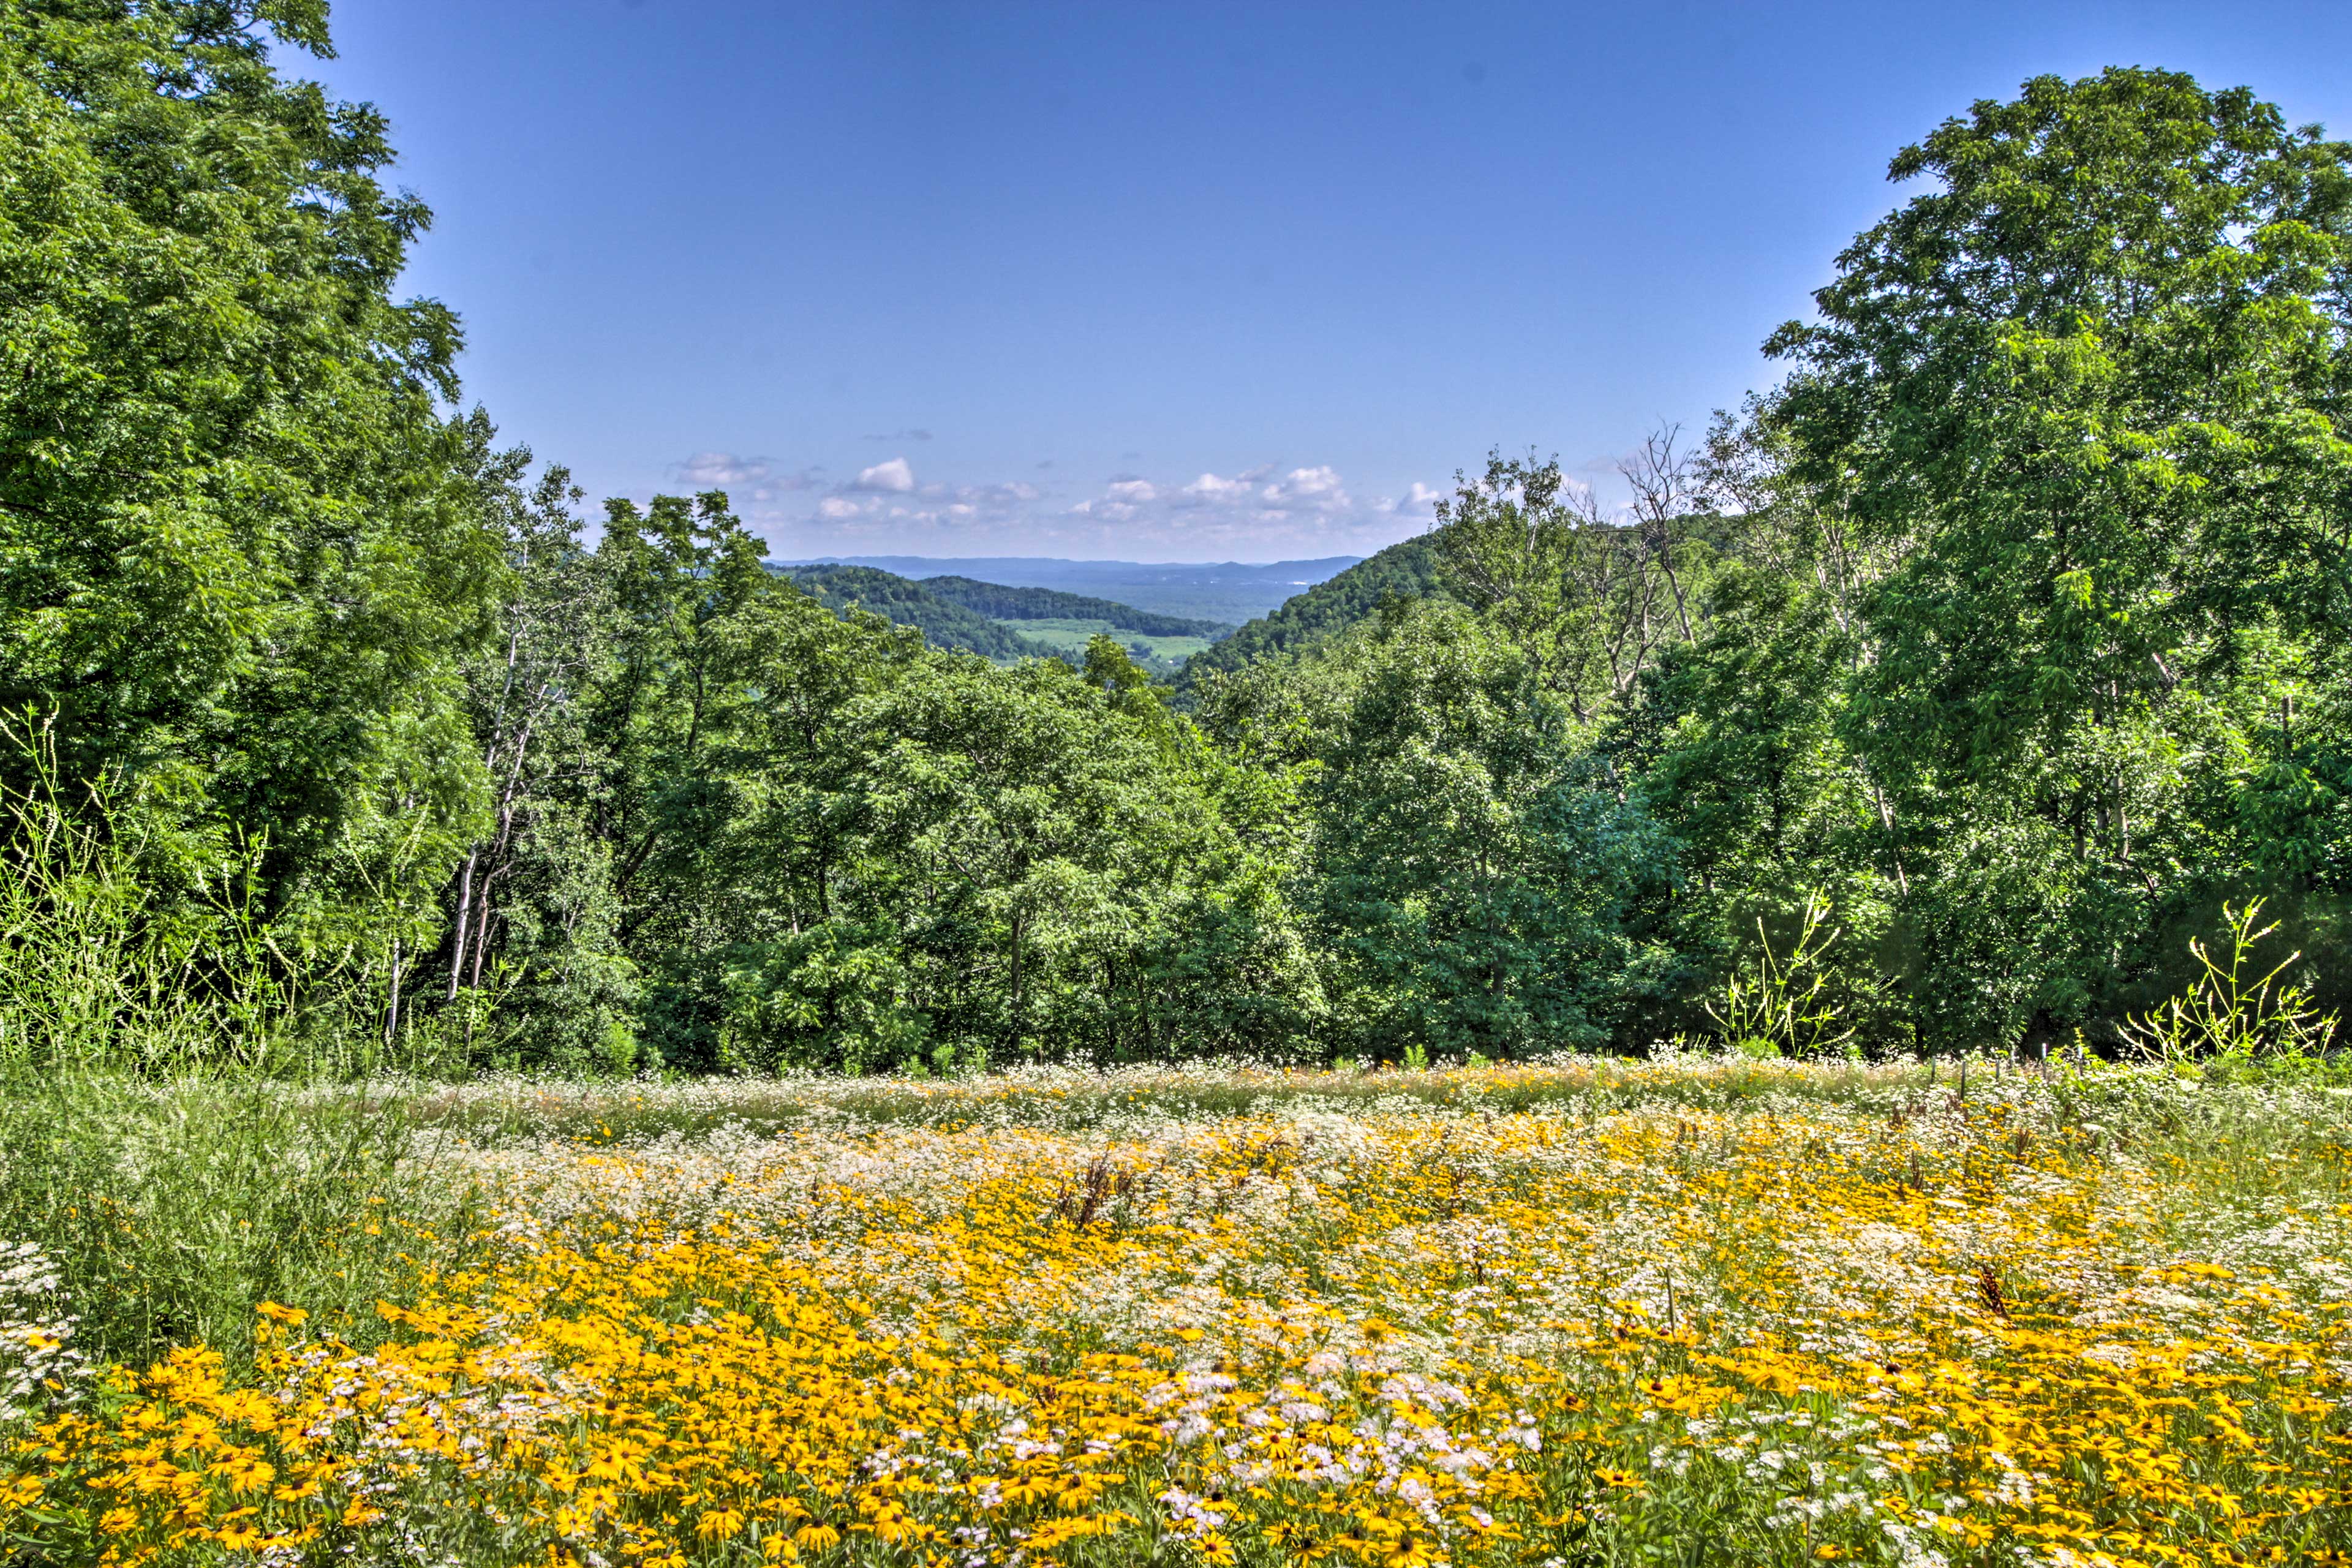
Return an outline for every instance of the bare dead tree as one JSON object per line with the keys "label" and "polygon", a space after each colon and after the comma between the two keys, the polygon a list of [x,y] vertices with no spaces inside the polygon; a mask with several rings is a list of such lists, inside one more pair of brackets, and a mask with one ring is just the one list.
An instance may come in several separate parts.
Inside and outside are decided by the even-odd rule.
{"label": "bare dead tree", "polygon": [[1633,523],[1645,563],[1654,562],[1663,573],[1671,595],[1676,622],[1685,641],[1694,638],[1688,599],[1675,559],[1682,534],[1681,521],[1705,507],[1694,455],[1679,447],[1680,425],[1663,425],[1649,433],[1638,449],[1618,464],[1618,472],[1631,489]]}
{"label": "bare dead tree", "polygon": [[496,789],[494,831],[468,851],[457,880],[446,999],[454,1002],[462,987],[480,987],[493,911],[492,888],[510,868],[510,854],[535,778],[533,747],[551,715],[578,695],[597,649],[596,623],[605,593],[588,555],[579,548],[572,508],[581,497],[565,470],[551,468],[529,500],[508,520],[509,560],[517,587],[499,613],[506,634],[502,661],[474,673],[486,769]]}

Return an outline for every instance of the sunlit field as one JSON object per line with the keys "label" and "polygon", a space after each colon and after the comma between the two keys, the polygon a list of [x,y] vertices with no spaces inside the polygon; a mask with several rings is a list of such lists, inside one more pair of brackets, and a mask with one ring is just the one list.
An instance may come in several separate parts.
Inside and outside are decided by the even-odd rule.
{"label": "sunlit field", "polygon": [[995,623],[1025,637],[1075,655],[1083,655],[1089,638],[1103,634],[1131,648],[1139,645],[1171,669],[1181,666],[1187,658],[1212,646],[1210,638],[1193,636],[1149,635],[1127,629],[1105,620],[1072,618],[1035,619],[1001,618]]}
{"label": "sunlit field", "polygon": [[[1318,1076],[1234,1070],[599,1087],[375,1085],[366,1104],[405,1130],[393,1177],[322,1241],[385,1299],[338,1306],[330,1267],[309,1304],[258,1300],[237,1346],[176,1348],[138,1371],[105,1370],[53,1277],[95,1268],[21,1250],[0,1260],[12,1440],[0,1517],[17,1561],[37,1563],[2158,1563],[2340,1561],[2352,1540],[2351,1095],[2315,1078],[2211,1082],[2153,1069],[1806,1066],[1687,1058]],[[283,1091],[303,1124],[334,1129],[360,1090]]]}

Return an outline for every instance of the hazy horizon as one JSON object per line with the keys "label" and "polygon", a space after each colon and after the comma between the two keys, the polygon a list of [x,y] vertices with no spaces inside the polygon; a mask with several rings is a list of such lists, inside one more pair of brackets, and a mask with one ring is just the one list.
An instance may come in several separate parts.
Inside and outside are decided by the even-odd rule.
{"label": "hazy horizon", "polygon": [[1347,555],[1264,563],[1154,563],[1029,556],[930,557],[899,554],[848,554],[837,552],[791,560],[770,558],[773,566],[838,564],[870,566],[909,578],[960,575],[1009,586],[1054,589],[1113,601],[1152,613],[1218,620],[1238,625],[1270,612],[1295,595],[1335,576],[1364,557]]}
{"label": "hazy horizon", "polygon": [[1269,571],[1278,568],[1331,566],[1334,573],[1366,558],[1359,553],[1253,562],[1234,560],[1197,562],[1153,561],[1118,557],[1079,557],[1042,555],[932,556],[905,553],[863,553],[824,552],[788,558],[773,555],[765,558],[772,565],[830,564],[873,564],[895,571],[890,562],[964,567],[1040,564],[1090,566],[1126,566],[1212,570],[1222,567]]}

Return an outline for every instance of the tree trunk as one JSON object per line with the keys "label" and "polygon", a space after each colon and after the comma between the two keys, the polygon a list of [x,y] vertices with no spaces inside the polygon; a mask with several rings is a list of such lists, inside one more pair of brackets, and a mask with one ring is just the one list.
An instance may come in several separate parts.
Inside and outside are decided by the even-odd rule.
{"label": "tree trunk", "polygon": [[479,846],[469,850],[461,872],[457,910],[452,931],[452,949],[446,1000],[454,1003],[459,991],[467,948],[468,925],[471,918],[475,875],[479,856]]}
{"label": "tree trunk", "polygon": [[388,1051],[395,1041],[399,1018],[402,968],[402,941],[395,935],[391,945],[390,979],[384,1028],[384,1044]]}

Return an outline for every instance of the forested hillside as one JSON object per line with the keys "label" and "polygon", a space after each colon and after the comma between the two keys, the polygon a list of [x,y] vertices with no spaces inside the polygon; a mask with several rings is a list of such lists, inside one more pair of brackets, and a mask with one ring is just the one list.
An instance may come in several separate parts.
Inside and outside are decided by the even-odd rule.
{"label": "forested hillside", "polygon": [[821,563],[779,568],[796,584],[835,612],[859,607],[920,632],[929,646],[946,651],[973,652],[1003,663],[1025,658],[1080,658],[1092,636],[1117,634],[1129,642],[1128,651],[1140,667],[1161,676],[1178,673],[1187,654],[1204,646],[1206,639],[1232,629],[1223,624],[1157,615],[1115,602],[1034,588],[1009,587],[950,575],[913,581],[874,567]]}
{"label": "forested hillside", "polygon": [[1001,585],[1036,587],[1123,604],[1149,613],[1234,626],[1278,607],[1286,599],[1358,563],[1355,556],[1255,563],[1185,563],[1024,557],[944,558],[884,555],[828,557],[825,563],[877,567],[913,580],[950,574]]}
{"label": "forested hillside", "polygon": [[993,619],[1046,620],[1053,619],[1101,620],[1116,629],[1154,636],[1216,638],[1235,629],[1230,623],[1155,614],[1113,601],[1047,589],[1000,585],[955,575],[919,578],[919,585],[934,595]]}
{"label": "forested hillside", "polygon": [[1212,671],[1234,672],[1266,656],[1298,651],[1370,616],[1384,599],[1418,597],[1442,591],[1436,553],[1427,536],[1418,536],[1390,546],[1291,598],[1271,613],[1244,625],[1217,645],[1188,660],[1177,689],[1189,698],[1199,680]]}
{"label": "forested hillside", "polygon": [[2284,927],[2263,952],[2330,1008],[2352,998],[2352,152],[2248,94],[2141,68],[2029,82],[2014,101],[1980,103],[1894,157],[1901,204],[1833,260],[1811,313],[1769,341],[1784,378],[1696,438],[1661,429],[1624,468],[1630,505],[1604,510],[1549,464],[1494,458],[1442,509],[1435,530],[1339,575],[1194,659],[1185,710],[1110,637],[1074,658],[992,663],[1030,650],[968,603],[859,567],[772,573],[724,493],[605,502],[596,542],[565,469],[499,443],[488,415],[458,400],[456,316],[394,289],[426,209],[384,188],[384,123],[272,65],[327,41],[315,6],[14,4],[0,9],[0,688],[12,731],[0,775],[14,807],[0,925],[17,985],[58,932],[106,932],[147,978],[6,1036],[18,1061],[117,1049],[133,1006],[220,1020],[211,1048],[246,1062],[357,1037],[415,1065],[753,1070],[1067,1058],[1495,1056],[1721,1033],[1735,979],[1795,971],[1820,1009],[1774,1025],[1782,1049],[1937,1050],[2117,1036],[2126,1016],[2178,992],[2227,901],[2260,895]]}
{"label": "forested hillside", "polygon": [[929,587],[875,568],[843,565],[821,565],[787,568],[789,579],[830,608],[842,612],[855,605],[920,632],[927,645],[942,650],[969,652],[1001,660],[1053,656],[1055,650],[999,625],[985,613],[933,592]]}

